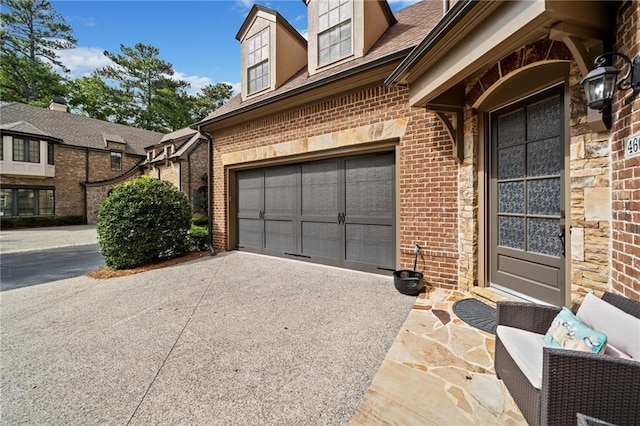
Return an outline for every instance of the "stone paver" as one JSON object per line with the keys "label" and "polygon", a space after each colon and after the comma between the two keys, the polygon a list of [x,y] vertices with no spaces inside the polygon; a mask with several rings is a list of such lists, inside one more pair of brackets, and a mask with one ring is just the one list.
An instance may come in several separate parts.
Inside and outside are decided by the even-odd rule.
{"label": "stone paver", "polygon": [[493,367],[494,336],[468,325],[455,316],[452,310],[453,302],[471,295],[440,289],[429,288],[427,292],[419,295],[372,383],[349,425],[431,425],[435,426],[456,425],[513,425],[526,426],[526,422],[502,382],[496,378]]}

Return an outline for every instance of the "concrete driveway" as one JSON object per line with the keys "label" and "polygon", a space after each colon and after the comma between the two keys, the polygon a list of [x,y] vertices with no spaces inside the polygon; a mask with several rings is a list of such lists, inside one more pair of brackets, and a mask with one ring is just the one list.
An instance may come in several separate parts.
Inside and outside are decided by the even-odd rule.
{"label": "concrete driveway", "polygon": [[84,276],[1,293],[0,323],[1,424],[346,424],[353,414],[416,298],[398,294],[391,278],[251,254],[233,252],[127,277],[98,281]]}

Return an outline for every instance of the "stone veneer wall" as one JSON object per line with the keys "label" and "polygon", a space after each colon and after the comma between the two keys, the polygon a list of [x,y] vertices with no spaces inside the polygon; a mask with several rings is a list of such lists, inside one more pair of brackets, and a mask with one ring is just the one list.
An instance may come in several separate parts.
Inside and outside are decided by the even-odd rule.
{"label": "stone veneer wall", "polygon": [[[640,95],[629,102],[630,90],[622,92],[618,90],[613,107],[613,124],[611,133],[612,159],[612,177],[613,187],[612,191],[613,229],[611,286],[614,291],[636,300],[640,300],[640,156],[625,158],[623,142],[625,138],[640,132]],[[625,2],[625,8],[621,14],[617,14],[615,51],[621,52],[632,58],[640,53],[640,9],[637,2]],[[614,65],[626,73],[626,67],[619,58]]]}
{"label": "stone veneer wall", "polygon": [[407,88],[388,88],[379,86],[338,97],[295,110],[259,119],[216,131],[211,135],[213,139],[213,198],[210,202],[213,214],[213,243],[217,251],[226,251],[228,239],[227,229],[227,186],[224,159],[238,157],[233,153],[256,154],[272,155],[283,160],[291,153],[297,152],[300,159],[312,148],[330,154],[334,147],[355,147],[365,140],[360,146],[366,147],[375,144],[376,134],[384,140],[385,124],[391,122],[390,127],[406,125],[406,130],[400,138],[396,161],[399,192],[396,197],[399,206],[398,229],[400,236],[400,255],[398,267],[413,268],[413,245],[417,243],[422,247],[417,269],[424,271],[426,281],[435,286],[456,288],[458,283],[457,209],[457,166],[451,155],[451,143],[445,129],[435,115],[422,109],[409,107]]}
{"label": "stone veneer wall", "polygon": [[479,228],[478,217],[479,195],[477,182],[478,164],[478,132],[477,115],[471,107],[480,96],[494,84],[498,84],[512,72],[528,65],[545,60],[572,60],[569,84],[571,116],[569,120],[570,134],[570,165],[569,178],[571,182],[570,210],[566,214],[571,226],[571,282],[572,300],[579,301],[587,291],[601,292],[608,289],[610,233],[610,209],[608,205],[610,186],[609,147],[607,135],[594,133],[588,127],[586,113],[586,103],[579,70],[569,51],[564,44],[543,38],[518,50],[497,63],[482,75],[468,82],[466,86],[465,133],[465,155],[459,171],[460,259],[460,286],[462,290],[469,290],[481,280],[478,274],[478,236]]}

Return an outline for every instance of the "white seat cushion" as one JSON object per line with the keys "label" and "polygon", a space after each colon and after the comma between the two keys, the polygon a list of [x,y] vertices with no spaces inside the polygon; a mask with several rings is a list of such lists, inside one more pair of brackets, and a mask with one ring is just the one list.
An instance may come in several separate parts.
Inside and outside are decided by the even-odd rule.
{"label": "white seat cushion", "polygon": [[632,316],[588,292],[575,316],[586,325],[607,335],[608,343],[620,351],[628,355],[635,360],[640,360],[640,319]]}
{"label": "white seat cushion", "polygon": [[535,388],[541,389],[542,379],[543,351],[544,343],[544,335],[506,326],[500,325],[497,328],[497,335],[519,368]]}

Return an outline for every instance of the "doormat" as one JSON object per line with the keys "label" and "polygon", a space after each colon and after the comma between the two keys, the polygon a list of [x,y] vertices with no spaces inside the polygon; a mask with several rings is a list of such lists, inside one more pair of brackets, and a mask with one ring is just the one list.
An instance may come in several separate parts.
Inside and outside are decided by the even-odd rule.
{"label": "doormat", "polygon": [[492,334],[496,334],[496,309],[474,298],[467,298],[455,302],[452,307],[453,312],[463,321],[472,326]]}

